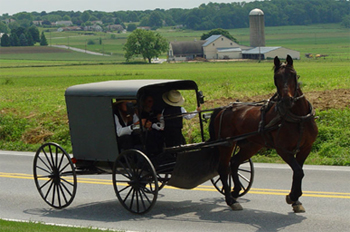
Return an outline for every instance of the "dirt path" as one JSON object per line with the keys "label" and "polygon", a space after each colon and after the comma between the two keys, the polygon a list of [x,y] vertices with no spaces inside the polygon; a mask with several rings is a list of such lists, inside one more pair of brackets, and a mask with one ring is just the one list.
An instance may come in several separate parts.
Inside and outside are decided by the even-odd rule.
{"label": "dirt path", "polygon": [[[326,110],[334,108],[335,109],[342,109],[350,107],[350,89],[334,89],[336,90],[317,91],[313,91],[304,93],[306,97],[311,103],[315,109],[322,110]],[[205,103],[206,107],[209,108],[217,106],[223,106],[228,104],[237,100],[232,98],[223,98],[215,100],[210,100]],[[239,99],[239,101],[246,102],[255,102],[271,98],[271,95],[259,95],[261,96],[246,97]]]}

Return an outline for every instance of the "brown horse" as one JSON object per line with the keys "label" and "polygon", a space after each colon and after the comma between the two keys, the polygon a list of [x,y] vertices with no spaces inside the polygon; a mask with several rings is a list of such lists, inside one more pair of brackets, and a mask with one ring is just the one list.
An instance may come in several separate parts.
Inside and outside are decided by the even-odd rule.
{"label": "brown horse", "polygon": [[[299,86],[297,74],[293,67],[293,59],[288,55],[285,63],[281,63],[277,56],[274,60],[274,82],[277,89],[277,93],[263,104],[251,103],[232,103],[223,109],[216,110],[212,115],[209,128],[210,132],[211,140],[236,137],[241,137],[242,139],[233,140],[233,143],[227,146],[219,146],[220,162],[218,172],[224,188],[226,203],[234,210],[242,210],[241,206],[236,200],[241,189],[241,184],[238,177],[238,166],[251,157],[264,147],[275,149],[284,161],[290,166],[293,171],[293,180],[290,193],[286,197],[287,204],[292,204],[294,212],[306,212],[299,199],[302,193],[303,164],[310,152],[317,135],[318,131],[314,118],[315,113],[310,102],[307,101]],[[231,170],[234,186],[232,193],[228,184],[228,175]],[[232,156],[233,149],[236,144],[239,148],[239,152],[236,155]],[[251,136],[243,136],[248,134]]]}

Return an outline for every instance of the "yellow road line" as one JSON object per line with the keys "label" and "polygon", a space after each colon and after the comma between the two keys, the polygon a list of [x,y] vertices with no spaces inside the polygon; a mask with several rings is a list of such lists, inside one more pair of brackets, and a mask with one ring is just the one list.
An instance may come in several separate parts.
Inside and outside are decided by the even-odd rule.
{"label": "yellow road line", "polygon": [[[311,191],[303,191],[303,196],[306,197],[334,198],[350,199],[350,193],[338,192]],[[248,193],[251,194],[274,195],[287,195],[289,192],[289,190],[275,189],[251,188]],[[112,185],[112,178],[108,179],[101,179],[87,178],[79,177],[77,179],[79,183],[94,184],[105,185]],[[33,179],[33,175],[28,174],[16,173],[8,173],[0,172],[0,177],[5,178],[28,179]],[[202,191],[218,191],[212,186],[199,185],[191,190]],[[178,188],[170,186],[165,186],[164,189],[178,189]],[[73,177],[69,176],[65,178],[69,181]]]}

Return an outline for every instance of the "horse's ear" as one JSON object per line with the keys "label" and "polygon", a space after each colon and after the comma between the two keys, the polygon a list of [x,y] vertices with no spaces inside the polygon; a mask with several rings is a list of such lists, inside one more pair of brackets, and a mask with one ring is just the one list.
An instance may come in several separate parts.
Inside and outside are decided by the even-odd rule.
{"label": "horse's ear", "polygon": [[291,56],[289,55],[288,54],[286,60],[288,65],[293,66],[293,60]]}
{"label": "horse's ear", "polygon": [[277,55],[274,59],[275,72],[279,67],[280,67],[281,63],[279,58],[278,57]]}

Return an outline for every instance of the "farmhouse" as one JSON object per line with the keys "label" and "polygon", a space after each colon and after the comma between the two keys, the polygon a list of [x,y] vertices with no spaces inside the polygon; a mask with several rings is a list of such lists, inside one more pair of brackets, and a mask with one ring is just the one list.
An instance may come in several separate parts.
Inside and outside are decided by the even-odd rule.
{"label": "farmhouse", "polygon": [[58,21],[54,24],[57,26],[64,26],[68,27],[73,25],[72,21]]}

